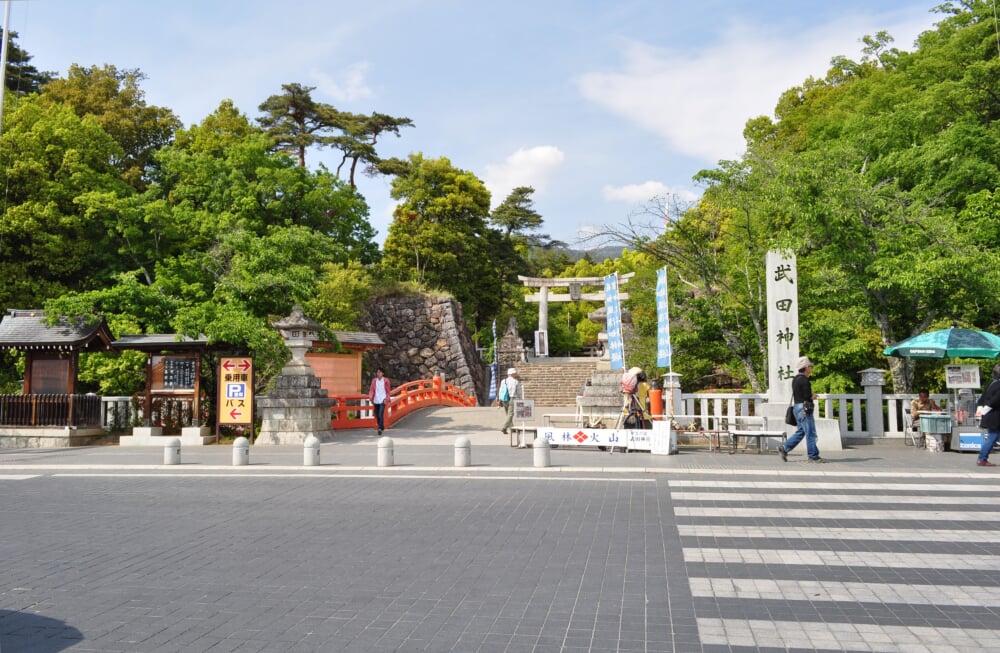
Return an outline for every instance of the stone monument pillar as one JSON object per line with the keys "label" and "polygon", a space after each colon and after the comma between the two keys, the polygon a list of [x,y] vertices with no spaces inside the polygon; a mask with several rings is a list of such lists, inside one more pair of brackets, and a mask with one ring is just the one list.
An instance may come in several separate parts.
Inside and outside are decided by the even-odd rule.
{"label": "stone monument pillar", "polygon": [[883,410],[882,389],[885,384],[885,371],[877,368],[868,368],[861,371],[861,384],[864,389],[866,401],[866,416],[867,430],[870,437],[875,438],[882,438],[885,433]]}
{"label": "stone monument pillar", "polygon": [[302,306],[294,306],[291,315],[271,324],[281,332],[286,345],[291,351],[292,357],[276,379],[274,388],[269,395],[258,400],[258,408],[262,416],[261,432],[255,441],[255,445],[303,444],[308,436],[314,436],[321,442],[329,442],[333,440],[330,408],[333,402],[305,358],[305,353],[318,336],[322,326],[304,315]]}

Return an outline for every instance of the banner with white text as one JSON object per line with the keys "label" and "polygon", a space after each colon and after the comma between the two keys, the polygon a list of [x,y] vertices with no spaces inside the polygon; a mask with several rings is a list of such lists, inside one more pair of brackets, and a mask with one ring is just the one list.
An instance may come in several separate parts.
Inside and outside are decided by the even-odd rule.
{"label": "banner with white text", "polygon": [[608,338],[608,348],[610,360],[610,369],[617,370],[625,368],[624,349],[621,313],[617,272],[604,277],[605,304],[606,310],[606,326]]}
{"label": "banner with white text", "polygon": [[656,302],[658,323],[657,340],[657,366],[663,368],[670,368],[672,355],[670,335],[667,276],[666,267],[658,270],[656,293]]}

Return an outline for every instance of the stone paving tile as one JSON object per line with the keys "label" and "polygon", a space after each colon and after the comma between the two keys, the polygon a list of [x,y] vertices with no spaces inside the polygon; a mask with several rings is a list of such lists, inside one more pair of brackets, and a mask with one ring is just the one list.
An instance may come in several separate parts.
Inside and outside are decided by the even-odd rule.
{"label": "stone paving tile", "polygon": [[[456,472],[448,445],[424,444],[414,460],[391,470],[377,469],[367,443],[324,446],[320,476],[306,476],[297,447],[252,452],[250,468],[232,469],[225,447],[183,452],[185,465],[157,465],[157,452],[98,447],[77,451],[0,453],[0,477],[34,464],[36,478],[2,481],[0,557],[0,651],[18,645],[43,651],[639,651],[851,650],[855,646],[910,648],[920,642],[952,642],[967,650],[989,650],[997,640],[998,605],[937,608],[916,605],[928,584],[946,597],[948,587],[994,587],[990,575],[971,570],[934,568],[934,558],[949,554],[994,555],[991,542],[829,538],[739,536],[737,527],[780,529],[868,527],[932,534],[955,531],[993,533],[1000,522],[958,522],[961,515],[993,508],[960,504],[966,493],[982,495],[1000,479],[973,467],[974,457],[878,448],[832,452],[822,472],[765,456],[687,452],[671,457],[554,450],[554,470],[532,469],[532,452],[474,443],[476,468]],[[899,600],[876,603],[859,598],[803,602],[790,594],[756,599],[694,597],[692,578],[743,580],[755,588],[780,588],[783,581],[900,585]],[[900,553],[914,559],[911,567],[794,565],[744,562],[685,562],[684,547]],[[844,509],[844,516],[810,518],[811,505],[767,497],[790,489],[756,490],[754,499],[740,497],[740,488],[711,488],[719,478],[746,483],[786,481],[796,486],[822,478],[845,504],[820,503],[822,510]],[[766,505],[780,514],[755,516],[678,516],[674,509],[716,506],[719,501],[672,499],[671,479],[694,479],[747,513]],[[955,503],[916,521],[892,519],[893,496],[923,496],[913,484],[950,482]],[[869,520],[850,513],[851,501],[867,502],[880,516]],[[678,524],[713,529],[718,535],[680,535]],[[907,490],[851,489],[874,480],[883,485],[906,484]],[[920,627],[922,640],[904,635]],[[921,512],[919,501],[901,508]],[[403,442],[396,459],[407,461]]]}

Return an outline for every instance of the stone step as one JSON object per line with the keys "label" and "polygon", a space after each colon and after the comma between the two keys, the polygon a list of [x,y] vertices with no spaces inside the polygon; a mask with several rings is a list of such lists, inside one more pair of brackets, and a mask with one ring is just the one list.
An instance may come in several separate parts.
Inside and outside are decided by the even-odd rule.
{"label": "stone step", "polygon": [[[592,375],[596,366],[596,360],[592,362],[568,362],[548,361],[537,359],[530,362],[523,362],[515,366],[518,370],[518,376],[525,389],[525,397],[534,401],[537,406],[574,406],[581,387]],[[501,374],[505,374],[506,370],[500,370]]]}

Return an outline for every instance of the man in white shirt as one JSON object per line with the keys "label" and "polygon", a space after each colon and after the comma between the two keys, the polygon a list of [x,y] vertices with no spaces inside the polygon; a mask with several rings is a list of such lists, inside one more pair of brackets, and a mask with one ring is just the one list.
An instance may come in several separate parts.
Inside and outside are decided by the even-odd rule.
{"label": "man in white shirt", "polygon": [[[502,434],[507,434],[512,425],[514,417],[514,399],[523,399],[523,390],[521,385],[517,378],[517,370],[514,368],[508,368],[507,376],[501,383],[502,388],[499,396],[507,395],[508,399],[504,404],[506,415],[506,419],[501,430]],[[523,443],[518,446],[524,447]],[[506,392],[503,391],[505,386]]]}

